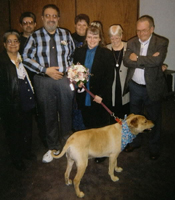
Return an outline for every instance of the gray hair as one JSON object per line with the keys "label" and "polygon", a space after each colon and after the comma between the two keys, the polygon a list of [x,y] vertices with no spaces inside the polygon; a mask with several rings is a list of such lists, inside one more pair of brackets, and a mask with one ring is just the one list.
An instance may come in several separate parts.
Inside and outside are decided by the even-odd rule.
{"label": "gray hair", "polygon": [[12,30],[5,32],[5,34],[3,36],[3,42],[5,43],[6,42],[9,35],[15,35],[20,42],[20,36],[18,32],[14,30]]}
{"label": "gray hair", "polygon": [[153,17],[152,17],[148,15],[144,15],[142,16],[138,19],[137,24],[139,22],[148,21],[150,28],[152,27],[155,28],[154,20]]}
{"label": "gray hair", "polygon": [[113,36],[117,36],[116,35],[120,37],[122,37],[123,30],[121,26],[116,24],[117,25],[112,25],[110,26],[108,34],[109,34],[109,37]]}

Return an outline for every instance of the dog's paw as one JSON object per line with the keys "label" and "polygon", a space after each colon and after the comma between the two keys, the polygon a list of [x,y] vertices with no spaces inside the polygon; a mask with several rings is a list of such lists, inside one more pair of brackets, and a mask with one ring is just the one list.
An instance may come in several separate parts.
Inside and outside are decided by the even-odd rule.
{"label": "dog's paw", "polygon": [[122,172],[124,170],[120,167],[115,167],[115,171],[118,172]]}
{"label": "dog's paw", "polygon": [[72,185],[72,181],[73,180],[69,179],[65,181],[66,185],[69,186],[67,185]]}
{"label": "dog's paw", "polygon": [[114,182],[118,181],[120,179],[116,176],[111,176],[111,180]]}
{"label": "dog's paw", "polygon": [[80,198],[84,197],[84,193],[81,191],[80,190],[79,194],[76,195]]}

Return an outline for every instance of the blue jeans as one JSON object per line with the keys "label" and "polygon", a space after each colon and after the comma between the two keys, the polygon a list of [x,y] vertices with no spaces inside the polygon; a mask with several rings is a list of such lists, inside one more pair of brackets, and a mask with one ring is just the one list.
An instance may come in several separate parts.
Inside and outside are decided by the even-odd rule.
{"label": "blue jeans", "polygon": [[[129,82],[130,98],[130,113],[138,114],[143,115],[146,113],[146,117],[150,120],[152,120],[154,124],[155,125],[150,133],[149,142],[149,147],[150,153],[154,153],[155,154],[159,153],[160,149],[160,142],[161,122],[161,101],[152,101],[149,97],[147,91],[146,86],[141,86],[132,81]],[[137,147],[141,145],[141,140],[142,134],[139,134],[130,145],[134,147]]]}

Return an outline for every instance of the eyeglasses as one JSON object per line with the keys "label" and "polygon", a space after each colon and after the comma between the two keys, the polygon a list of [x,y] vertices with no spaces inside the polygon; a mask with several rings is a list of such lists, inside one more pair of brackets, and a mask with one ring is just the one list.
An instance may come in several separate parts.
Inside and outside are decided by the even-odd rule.
{"label": "eyeglasses", "polygon": [[138,34],[143,33],[145,34],[149,32],[150,28],[149,29],[139,30],[137,30],[137,32]]}
{"label": "eyeglasses", "polygon": [[58,15],[55,15],[45,14],[46,19],[49,19],[51,16],[53,19],[57,19],[58,17]]}
{"label": "eyeglasses", "polygon": [[5,42],[9,45],[16,44],[14,45],[19,44],[19,40],[8,40]]}
{"label": "eyeglasses", "polygon": [[29,25],[33,25],[35,23],[32,21],[23,21],[22,24],[24,26]]}

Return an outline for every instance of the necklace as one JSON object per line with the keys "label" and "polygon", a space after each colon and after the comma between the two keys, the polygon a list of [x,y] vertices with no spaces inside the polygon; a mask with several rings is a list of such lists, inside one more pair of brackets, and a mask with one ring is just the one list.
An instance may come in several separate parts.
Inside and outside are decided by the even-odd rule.
{"label": "necklace", "polygon": [[119,63],[120,55],[122,51],[122,48],[119,52],[118,58],[116,58],[114,50],[112,48],[113,55],[116,63],[116,67],[119,67]]}

